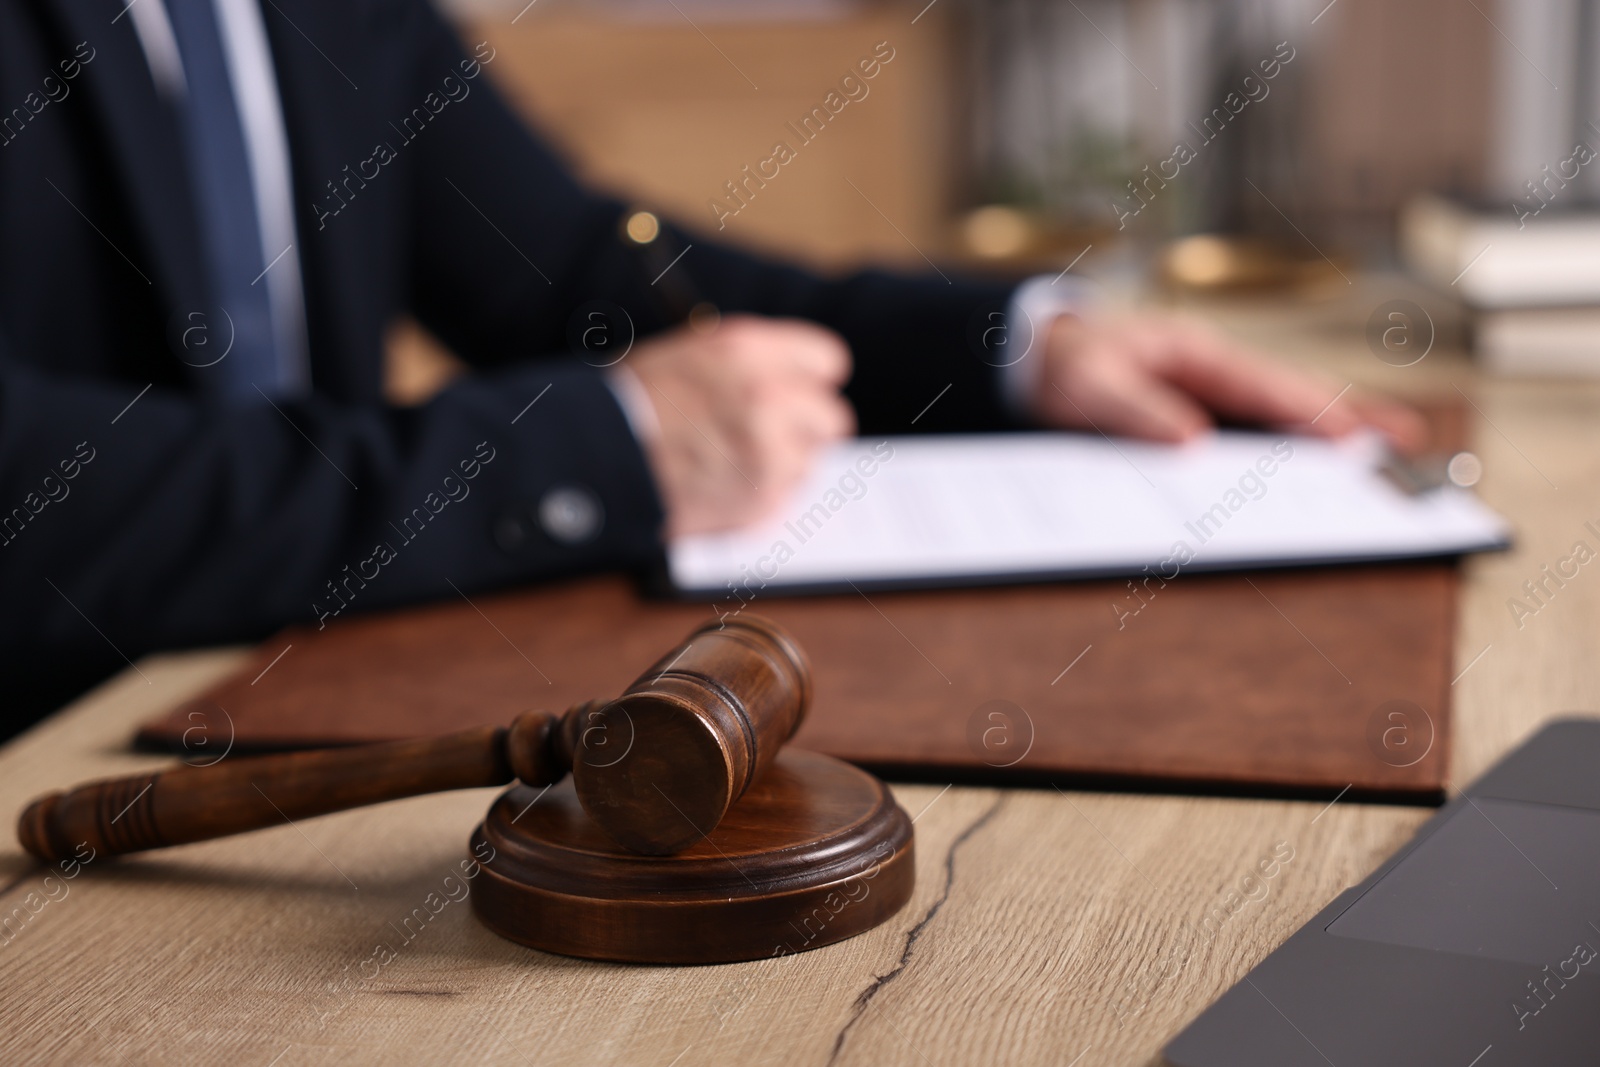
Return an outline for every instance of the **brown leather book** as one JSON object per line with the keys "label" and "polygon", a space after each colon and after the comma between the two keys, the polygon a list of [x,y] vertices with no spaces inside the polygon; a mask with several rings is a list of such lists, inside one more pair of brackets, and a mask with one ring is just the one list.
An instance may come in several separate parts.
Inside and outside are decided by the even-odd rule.
{"label": "brown leather book", "polygon": [[[759,599],[747,607],[787,626],[811,656],[816,682],[814,707],[794,743],[850,760],[892,777],[1302,796],[1438,801],[1447,778],[1458,567],[1442,562],[1394,564],[1003,587]],[[309,747],[423,736],[477,724],[505,724],[519,712],[615,695],[694,626],[740,603],[675,603],[643,598],[623,576],[605,576],[451,602],[283,631],[238,674],[140,731],[139,743],[210,756],[223,752]],[[1463,440],[1459,402],[1429,410],[1440,443]]]}
{"label": "brown leather book", "polygon": [[[1133,587],[1123,581],[779,599],[748,606],[788,626],[813,659],[815,704],[795,743],[856,762],[892,776],[1328,796],[1350,785],[1352,796],[1437,799],[1448,771],[1449,702],[1457,577],[1454,564],[1432,564],[1193,576]],[[141,743],[179,749],[204,741],[208,753],[321,746],[428,735],[615,694],[709,614],[708,606],[645,600],[624,577],[602,577],[377,615],[281,632],[237,675],[140,731]]]}

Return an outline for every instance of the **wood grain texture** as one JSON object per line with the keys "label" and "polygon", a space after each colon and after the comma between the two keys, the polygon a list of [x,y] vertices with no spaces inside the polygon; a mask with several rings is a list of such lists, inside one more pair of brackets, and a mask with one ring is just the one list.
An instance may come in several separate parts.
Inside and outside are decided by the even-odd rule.
{"label": "wood grain texture", "polygon": [[[917,819],[917,888],[907,906],[883,926],[828,948],[764,962],[679,969],[606,965],[541,954],[494,936],[471,915],[468,832],[494,799],[490,789],[419,798],[102,865],[91,861],[0,950],[0,1055],[6,1062],[307,1063],[673,1064],[877,1064],[1062,1063],[1092,1045],[1082,1064],[1142,1063],[1169,1034],[1339,889],[1362,876],[1424,816],[1416,809],[1274,802],[895,785],[897,800]],[[0,755],[0,771],[44,760],[90,771],[120,771],[143,760],[112,747],[154,703],[137,676],[127,676]],[[1230,912],[1229,893],[1284,839],[1296,850],[1261,899]],[[167,691],[216,673],[217,656],[146,661],[142,669]],[[0,898],[7,911],[45,893],[45,872],[26,866],[10,845],[1,855],[15,882]],[[0,797],[20,805],[27,792],[0,776]]]}
{"label": "wood grain texture", "polygon": [[[95,867],[50,885],[0,828],[0,1062],[12,1063],[395,1064],[581,1065],[826,1064],[920,1067],[978,1063],[1150,1067],[1163,1043],[1280,941],[1407,839],[1428,810],[1330,801],[1279,801],[896,784],[894,794],[917,822],[917,888],[908,906],[882,927],[832,947],[772,961],[682,969],[604,965],[539,954],[490,934],[443,882],[463,880],[468,834],[495,797],[490,789],[409,800]],[[1600,547],[1582,524],[1600,515],[1600,387],[1475,382],[1469,368],[1442,352],[1407,370],[1381,366],[1359,340],[1360,323],[1390,293],[1361,289],[1346,308],[1224,309],[1229,326],[1347,381],[1397,388],[1462,386],[1482,409],[1475,435],[1487,470],[1481,492],[1517,525],[1518,549],[1468,564],[1456,645],[1454,781],[1466,782],[1557,713],[1600,707],[1600,570],[1589,564],[1519,627],[1506,602],[1580,538]],[[239,652],[152,658],[0,751],[0,809],[14,814],[28,798],[65,780],[157,769],[171,761],[125,750],[137,724],[214,683],[247,658]],[[1246,877],[1286,851],[1269,879]],[[3,925],[20,907],[29,916],[13,934]],[[450,901],[425,920],[430,896]]]}

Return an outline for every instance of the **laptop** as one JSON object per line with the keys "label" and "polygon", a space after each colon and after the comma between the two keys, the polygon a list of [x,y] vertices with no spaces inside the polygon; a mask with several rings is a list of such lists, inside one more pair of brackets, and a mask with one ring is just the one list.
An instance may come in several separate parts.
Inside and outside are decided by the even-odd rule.
{"label": "laptop", "polygon": [[1600,719],[1565,719],[1551,723],[1423,825],[1413,840],[1360,885],[1349,888],[1176,1037],[1163,1052],[1169,1067],[1473,1067],[1594,1065],[1600,1062]]}

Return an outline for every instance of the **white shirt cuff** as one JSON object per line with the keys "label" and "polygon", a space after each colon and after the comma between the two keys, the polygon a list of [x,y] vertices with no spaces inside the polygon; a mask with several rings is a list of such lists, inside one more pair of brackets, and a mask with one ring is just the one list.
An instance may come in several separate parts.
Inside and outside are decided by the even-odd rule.
{"label": "white shirt cuff", "polygon": [[645,386],[631,369],[619,363],[604,370],[603,378],[617,401],[635,439],[642,447],[652,445],[659,440],[661,430],[657,412]]}
{"label": "white shirt cuff", "polygon": [[1019,326],[1024,331],[1021,335],[1029,338],[1028,349],[1015,361],[999,368],[1002,403],[1015,415],[1025,418],[1030,406],[1029,401],[1037,391],[1045,341],[1052,321],[1062,314],[1079,314],[1093,302],[1093,285],[1085,278],[1067,275],[1037,275],[1024,282],[1014,291],[1008,304],[1006,322],[1012,327],[1014,337]]}

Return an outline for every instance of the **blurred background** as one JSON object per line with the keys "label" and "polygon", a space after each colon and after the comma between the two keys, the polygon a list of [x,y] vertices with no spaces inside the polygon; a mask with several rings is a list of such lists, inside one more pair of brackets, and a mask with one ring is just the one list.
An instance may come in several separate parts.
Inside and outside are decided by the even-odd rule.
{"label": "blurred background", "polygon": [[[1600,376],[1600,214],[1588,214],[1600,169],[1587,164],[1600,146],[1600,84],[1594,67],[1600,0],[883,0],[446,0],[465,37],[495,46],[489,74],[589,179],[719,238],[840,268],[868,261],[925,268],[927,259],[1008,274],[1074,268],[1126,301],[1201,304],[1224,317],[1245,305],[1325,307],[1327,327],[1359,330],[1386,300],[1405,298],[1422,312],[1430,348],[1471,351],[1492,371],[1510,374]],[[426,395],[451,365],[413,326],[396,331],[393,391],[400,400]],[[891,59],[851,90],[840,82],[886,43]],[[795,152],[769,181],[750,180],[781,141]],[[1389,363],[1400,364],[1422,339],[1407,333]],[[818,107],[829,121],[819,134],[799,124]]]}

